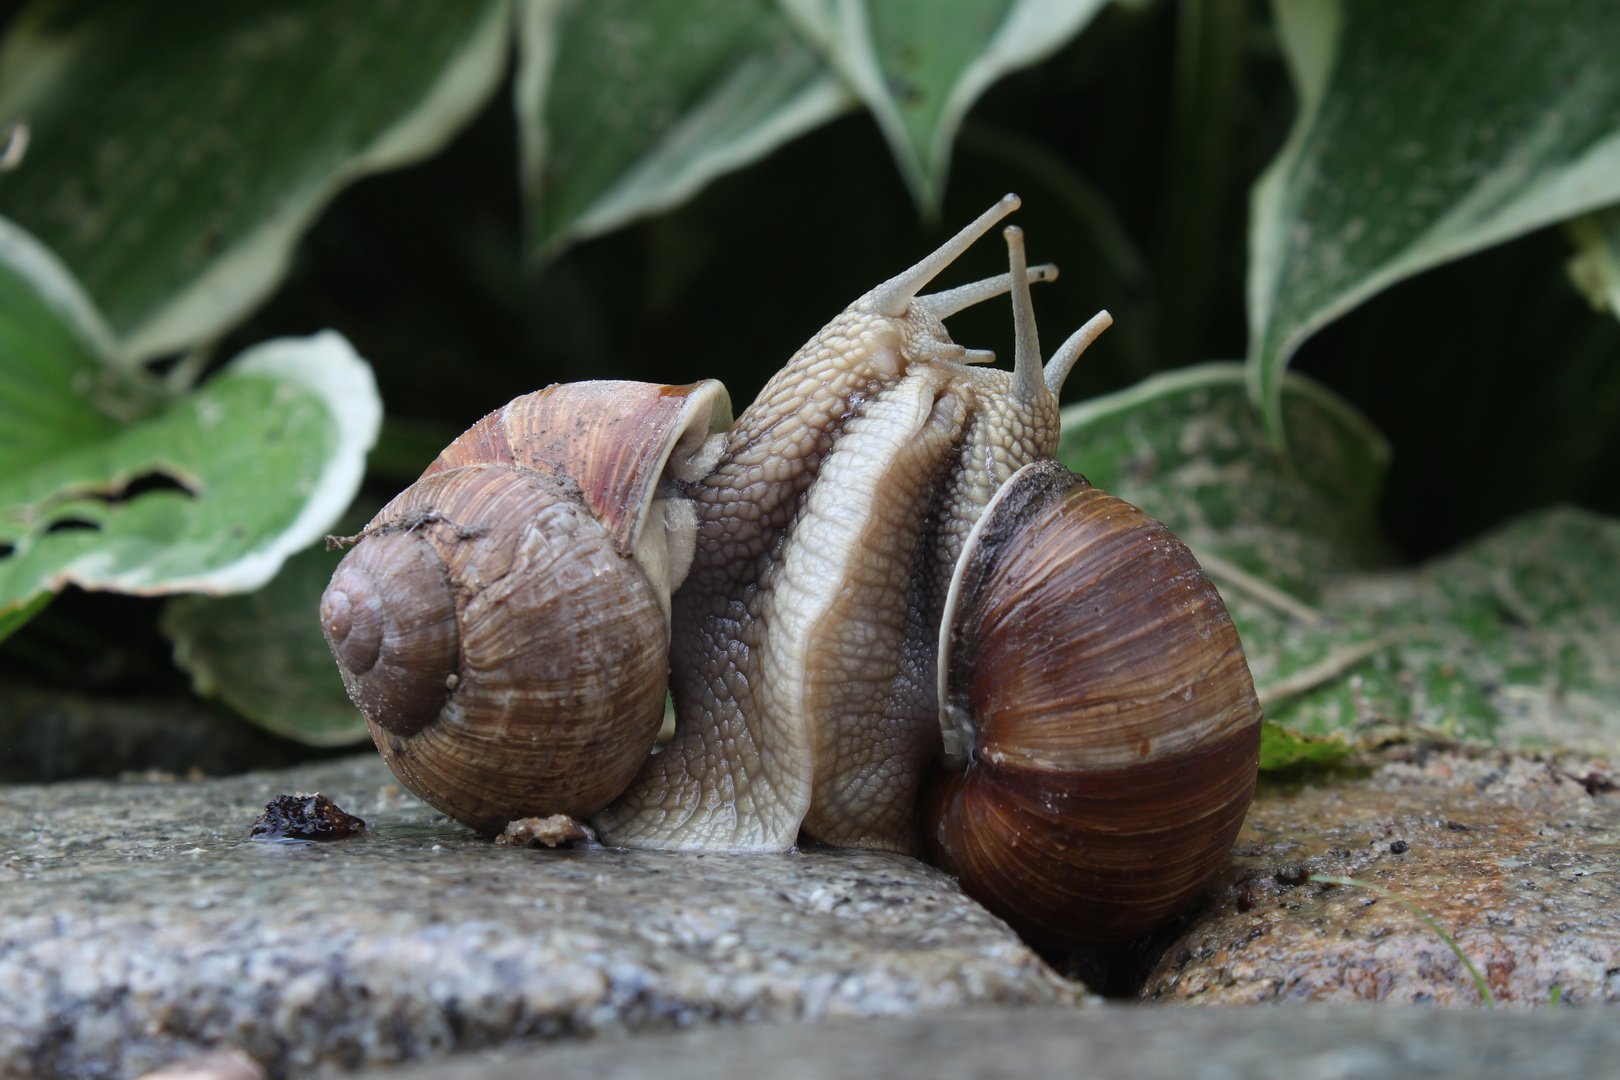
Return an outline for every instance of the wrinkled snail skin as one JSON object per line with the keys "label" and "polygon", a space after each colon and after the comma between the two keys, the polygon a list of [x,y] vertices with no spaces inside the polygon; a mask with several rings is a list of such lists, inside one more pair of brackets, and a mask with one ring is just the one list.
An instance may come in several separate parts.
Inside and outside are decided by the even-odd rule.
{"label": "wrinkled snail skin", "polygon": [[620,794],[650,750],[663,718],[669,637],[668,599],[691,554],[690,506],[674,492],[682,469],[698,474],[708,466],[703,447],[713,425],[729,422],[729,406],[718,383],[681,388],[625,383],[567,384],[518,399],[481,421],[442,453],[419,480],[377,514],[340,565],[322,600],[321,619],[350,695],[366,716],[377,747],[405,787],[452,818],[493,833],[516,817],[557,813],[586,818]]}
{"label": "wrinkled snail skin", "polygon": [[1038,355],[1021,355],[1013,373],[968,365],[979,357],[951,341],[941,320],[955,310],[1028,281],[1020,233],[1008,231],[1014,266],[1003,278],[930,297],[917,295],[923,285],[1018,204],[1010,196],[914,269],[862,296],[811,339],[736,420],[716,468],[692,490],[699,525],[691,572],[675,597],[671,665],[677,724],[674,742],[646,765],[624,796],[595,820],[604,841],[628,846],[686,850],[783,851],[804,837],[826,844],[915,853],[917,787],[940,742],[934,669],[940,613],[954,560],[981,506],[1017,468],[1054,451],[1059,429],[1056,393],[1043,379]]}
{"label": "wrinkled snail skin", "polygon": [[[926,284],[1019,204],[1009,195],[918,265],[857,299],[798,352],[733,424],[720,384],[574,383],[520,398],[476,424],[365,529],[323,596],[322,621],[348,687],[396,775],[415,793],[464,824],[496,832],[511,818],[558,813],[590,818],[606,844],[670,850],[779,852],[804,841],[928,856],[1034,941],[1062,945],[1129,937],[1183,908],[1226,855],[1249,804],[1257,774],[1260,710],[1231,618],[1189,552],[1159,523],[1051,461],[1059,438],[1058,391],[1075,358],[1110,321],[1104,312],[1070,337],[1043,367],[1028,287],[1056,270],[1026,266],[1021,232],[1007,227],[1008,274],[925,296]],[[942,321],[959,310],[1010,290],[1016,331],[1013,371],[977,366],[994,357],[952,343]],[[662,716],[666,679],[678,716],[673,741],[649,754]]]}

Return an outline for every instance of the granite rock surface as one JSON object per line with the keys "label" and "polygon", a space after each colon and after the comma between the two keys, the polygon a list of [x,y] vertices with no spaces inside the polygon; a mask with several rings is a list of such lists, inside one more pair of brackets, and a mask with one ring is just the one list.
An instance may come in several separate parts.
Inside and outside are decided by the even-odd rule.
{"label": "granite rock surface", "polygon": [[[65,783],[0,789],[0,1077],[126,1077],[218,1047],[244,1050],[279,1079],[456,1057],[457,1078],[499,1080],[546,1060],[550,1075],[633,1075],[669,1053],[668,1079],[720,1062],[790,1062],[806,1077],[866,1066],[889,1075],[981,1075],[997,1061],[1026,1063],[1026,1075],[1056,1075],[1079,1059],[1126,1062],[1126,1031],[1156,1048],[1134,1075],[1269,1075],[1254,1063],[1296,1055],[1301,1076],[1455,1075],[1502,1031],[1543,1050],[1593,1029],[1620,1032],[1608,1008],[1571,1021],[1569,1006],[1620,1002],[1620,793],[1607,763],[1401,749],[1359,772],[1263,788],[1234,853],[1201,904],[1167,933],[1122,948],[1145,962],[1143,999],[1174,1004],[1347,1003],[1470,1005],[1481,1000],[1464,965],[1422,918],[1377,891],[1311,882],[1311,873],[1354,877],[1389,889],[1428,912],[1479,966],[1499,1004],[1540,1010],[1483,1034],[1427,1011],[1346,1012],[1311,1025],[1246,1018],[1212,1030],[1243,1034],[1229,1049],[1186,1010],[1094,1013],[1080,985],[1063,980],[943,875],[910,859],[819,850],[775,856],[715,856],[502,846],[471,835],[401,791],[376,757],[226,779]],[[274,795],[320,791],[370,824],[359,837],[322,843],[250,843],[249,827]],[[1319,1040],[1344,1018],[1347,1043]],[[1010,1034],[1022,1033],[1033,1050],[1019,1058]],[[876,1026],[821,1024],[884,1017]],[[676,1042],[658,1032],[700,1029]]]}
{"label": "granite rock surface", "polygon": [[989,1077],[1062,1080],[1101,1077],[1135,1080],[1581,1080],[1614,1076],[1620,1057],[1620,1026],[1604,1011],[1567,1008],[1533,1015],[1408,1007],[1362,1008],[1304,1007],[1286,1010],[1174,1010],[1110,1006],[1091,1009],[972,1010],[872,1020],[718,1029],[472,1055],[445,1063],[365,1074],[360,1080],[687,1080],[720,1076],[805,1080],[858,1077],[892,1080],[982,1080]]}
{"label": "granite rock surface", "polygon": [[[306,1076],[525,1040],[679,1028],[700,1023],[907,1015],[975,1004],[1077,1005],[1085,997],[940,873],[908,858],[823,851],[767,856],[697,856],[624,851],[513,848],[472,836],[399,790],[379,759],[369,757],[227,779],[141,783],[80,782],[0,788],[0,1077],[127,1077],[213,1047],[240,1047],[278,1077]],[[370,824],[362,837],[323,843],[251,843],[248,829],[271,796],[317,789]]]}
{"label": "granite rock surface", "polygon": [[1311,874],[1352,878],[1388,889],[1432,917],[1479,969],[1498,1005],[1524,1007],[1564,1004],[1620,1003],[1620,796],[1607,762],[1416,751],[1381,764],[1368,776],[1263,790],[1205,904],[1160,959],[1141,994],[1149,1000],[1192,1004],[1310,1002],[1469,1005],[1482,999],[1463,962],[1418,914],[1374,889],[1311,882]]}

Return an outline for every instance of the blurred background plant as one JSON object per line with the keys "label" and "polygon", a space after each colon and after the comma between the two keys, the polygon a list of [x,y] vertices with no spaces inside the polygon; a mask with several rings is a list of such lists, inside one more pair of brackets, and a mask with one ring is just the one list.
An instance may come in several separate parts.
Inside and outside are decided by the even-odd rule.
{"label": "blurred background plant", "polygon": [[[1064,270],[1036,299],[1049,338],[1107,306],[1118,320],[1069,383],[1062,456],[1073,467],[1166,520],[1194,545],[1235,611],[1269,712],[1267,767],[1332,760],[1358,744],[1408,737],[1607,749],[1620,746],[1620,522],[1620,325],[1620,37],[1620,10],[1608,0],[1271,0],[345,0],[38,0],[0,10],[0,779],[43,779],[140,767],[221,771],[288,760],[365,740],[319,635],[313,604],[337,557],[311,545],[326,531],[351,531],[472,421],[515,395],[568,378],[723,379],[740,405],[826,319],[1011,189],[1034,257]],[[956,339],[1010,355],[1010,319],[992,303],[953,319]],[[988,243],[952,270],[953,282],[996,273],[1002,254]]]}

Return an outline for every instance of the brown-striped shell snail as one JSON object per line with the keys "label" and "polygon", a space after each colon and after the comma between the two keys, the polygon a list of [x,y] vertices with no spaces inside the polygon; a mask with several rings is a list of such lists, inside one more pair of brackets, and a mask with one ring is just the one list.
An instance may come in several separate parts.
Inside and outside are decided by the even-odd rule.
{"label": "brown-striped shell snail", "polygon": [[[1150,928],[1189,902],[1227,853],[1253,794],[1261,716],[1236,632],[1219,597],[1186,548],[1159,523],[1056,464],[1059,387],[1078,354],[1110,321],[1102,314],[1066,341],[1043,370],[1028,288],[1054,271],[1026,267],[1020,231],[1008,228],[1009,274],[928,296],[920,289],[1019,203],[1010,195],[915,267],[860,297],[798,352],[733,423],[720,384],[569,383],[518,399],[476,424],[367,526],[322,599],[322,620],[348,686],[384,756],[409,789],[459,821],[492,832],[512,818],[557,813],[592,818],[604,843],[669,850],[779,852],[803,841],[928,855],[1035,942],[1060,945],[1121,938]],[[1012,291],[1017,355],[1013,372],[977,365],[991,356],[953,344],[941,321],[966,306]],[[653,754],[668,679],[678,715],[673,741]]]}

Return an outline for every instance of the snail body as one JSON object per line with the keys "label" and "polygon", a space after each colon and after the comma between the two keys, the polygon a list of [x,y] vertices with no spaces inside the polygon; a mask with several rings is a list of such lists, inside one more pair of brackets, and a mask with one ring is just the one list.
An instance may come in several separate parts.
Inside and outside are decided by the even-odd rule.
{"label": "snail body", "polygon": [[[589,709],[588,724],[610,729],[602,713],[650,715],[664,688],[630,652],[664,643],[677,720],[673,742],[650,757],[651,719],[627,724],[622,757],[595,746],[545,764],[536,752],[512,769],[521,798],[485,797],[478,816],[450,809],[449,778],[399,775],[411,789],[469,825],[543,813],[591,814],[605,843],[672,850],[783,851],[802,841],[929,855],[1033,939],[1066,943],[1132,934],[1184,905],[1225,854],[1253,792],[1260,712],[1231,620],[1191,556],[1162,526],[1051,462],[1058,438],[1057,392],[1076,356],[1109,321],[1105,313],[1081,329],[1042,367],[1028,286],[1055,271],[1025,266],[1021,233],[1008,228],[1009,274],[941,293],[919,295],[934,276],[1018,204],[1010,195],[917,266],[859,298],[801,349],[729,427],[716,389],[650,387],[621,393],[654,402],[684,391],[701,403],[649,417],[636,445],[614,445],[605,470],[590,445],[624,405],[599,391],[558,388],[519,401],[525,420],[487,418],[447,450],[423,478],[427,500],[407,493],[376,518],[344,566],[377,537],[423,531],[451,547],[475,544],[456,531],[512,532],[489,505],[447,510],[437,487],[537,464],[546,489],[598,523],[660,614],[642,643],[600,650],[586,667],[631,671],[646,696]],[[991,357],[952,343],[942,320],[965,306],[1011,290],[1017,331],[1014,371],[977,366]],[[525,717],[541,713],[503,682],[494,734],[458,737],[481,751],[528,738]],[[581,787],[571,772],[593,756],[613,757],[615,778],[567,804],[540,792]],[[488,664],[462,661],[455,689],[411,713],[443,719],[470,682],[486,682]],[[513,653],[553,651],[577,630],[506,631]],[[498,617],[447,570],[445,578],[463,639],[469,616]],[[378,745],[395,765],[402,722],[372,718]],[[364,606],[338,598],[341,566],[322,610]],[[344,673],[363,711],[370,690]],[[412,684],[440,687],[442,664]],[[635,610],[649,607],[635,587],[625,588]],[[1139,828],[1118,819],[1133,813],[1153,819]],[[580,452],[536,451],[562,441]],[[516,425],[523,438],[493,437]]]}

